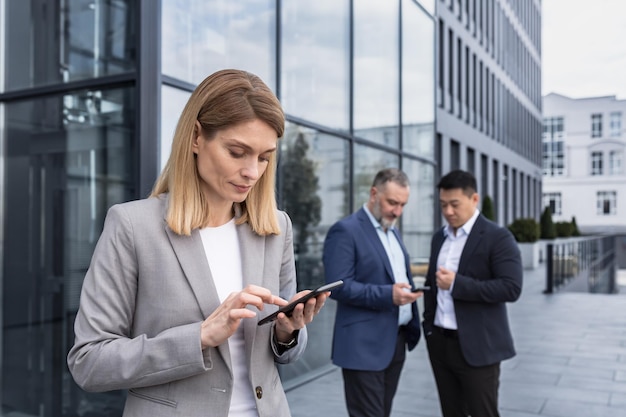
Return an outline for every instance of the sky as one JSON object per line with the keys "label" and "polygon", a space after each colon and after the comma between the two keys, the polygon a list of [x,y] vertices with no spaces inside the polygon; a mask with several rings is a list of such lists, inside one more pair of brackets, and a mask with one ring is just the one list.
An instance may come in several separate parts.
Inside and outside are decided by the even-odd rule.
{"label": "sky", "polygon": [[542,86],[542,94],[553,92],[573,98],[604,96],[615,96],[619,99],[626,99],[626,0],[542,0],[542,69],[543,73]]}

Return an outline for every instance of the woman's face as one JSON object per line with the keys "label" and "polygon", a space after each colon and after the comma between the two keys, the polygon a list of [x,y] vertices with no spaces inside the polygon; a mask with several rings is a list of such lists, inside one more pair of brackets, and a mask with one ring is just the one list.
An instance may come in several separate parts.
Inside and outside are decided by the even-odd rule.
{"label": "woman's face", "polygon": [[[268,166],[270,155],[276,151],[277,143],[277,135],[275,130],[262,120],[257,119],[245,122],[217,131],[214,139],[206,139],[199,133],[194,139],[192,147],[193,151],[197,156],[196,163],[201,182],[201,187],[213,209],[217,209],[221,206],[230,212],[233,202],[243,202],[254,185],[263,174]],[[200,132],[199,123],[197,131]]]}

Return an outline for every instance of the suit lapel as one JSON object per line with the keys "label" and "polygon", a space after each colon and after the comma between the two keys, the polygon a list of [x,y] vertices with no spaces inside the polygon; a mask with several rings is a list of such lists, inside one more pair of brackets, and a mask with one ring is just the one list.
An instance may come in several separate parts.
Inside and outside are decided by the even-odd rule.
{"label": "suit lapel", "polygon": [[395,282],[393,273],[389,259],[376,230],[367,214],[362,207],[357,213],[357,217],[363,230],[367,237],[367,241],[371,242],[376,251],[376,252],[383,262],[386,271],[391,281]]}
{"label": "suit lapel", "polygon": [[457,272],[463,274],[475,250],[478,246],[482,238],[485,228],[485,222],[482,216],[479,215],[468,237],[462,252]]}
{"label": "suit lapel", "polygon": [[[166,231],[173,249],[177,257],[184,274],[196,298],[204,319],[207,317],[221,304],[208,263],[199,231],[196,229],[192,230],[191,236],[182,236],[175,233],[165,224]],[[232,367],[228,343],[223,343],[217,347],[225,363],[232,372]]]}

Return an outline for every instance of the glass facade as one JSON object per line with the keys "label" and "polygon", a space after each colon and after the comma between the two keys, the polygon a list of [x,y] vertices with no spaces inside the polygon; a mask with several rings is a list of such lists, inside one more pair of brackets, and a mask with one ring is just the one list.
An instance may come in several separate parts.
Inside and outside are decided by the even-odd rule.
{"label": "glass facade", "polygon": [[[73,326],[81,285],[108,208],[115,203],[145,197],[139,172],[146,166],[155,166],[154,179],[167,160],[178,116],[195,85],[214,71],[227,67],[242,68],[258,75],[279,95],[288,119],[278,154],[277,198],[280,206],[292,217],[299,289],[311,288],[323,282],[322,249],[327,230],[336,221],[359,208],[366,201],[374,174],[383,167],[400,167],[410,175],[411,195],[400,225],[414,264],[426,262],[435,221],[434,34],[433,1],[396,0],[373,3],[342,0],[303,2],[296,0],[138,0],[30,0],[0,2],[3,34],[0,101],[0,231],[2,303],[0,415],[101,417],[121,414],[125,392],[87,393],[77,387],[66,369],[66,355],[73,341]],[[332,299],[310,326],[309,347],[299,362],[279,368],[286,389],[329,368],[335,305]],[[144,44],[145,25],[154,25],[160,38],[156,52]],[[153,22],[143,16],[151,8],[160,6],[160,21]],[[161,63],[157,68],[139,62],[147,54]],[[157,135],[148,134],[141,130],[157,122]],[[159,104],[155,114],[141,110]],[[144,78],[158,83],[146,89]],[[145,152],[146,142],[158,152]]]}

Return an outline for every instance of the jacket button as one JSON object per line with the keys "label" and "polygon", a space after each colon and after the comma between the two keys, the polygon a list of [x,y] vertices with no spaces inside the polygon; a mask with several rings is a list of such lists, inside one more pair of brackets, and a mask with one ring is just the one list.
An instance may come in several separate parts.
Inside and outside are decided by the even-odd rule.
{"label": "jacket button", "polygon": [[259,399],[261,399],[263,395],[263,390],[261,386],[258,386],[255,388],[256,396]]}

